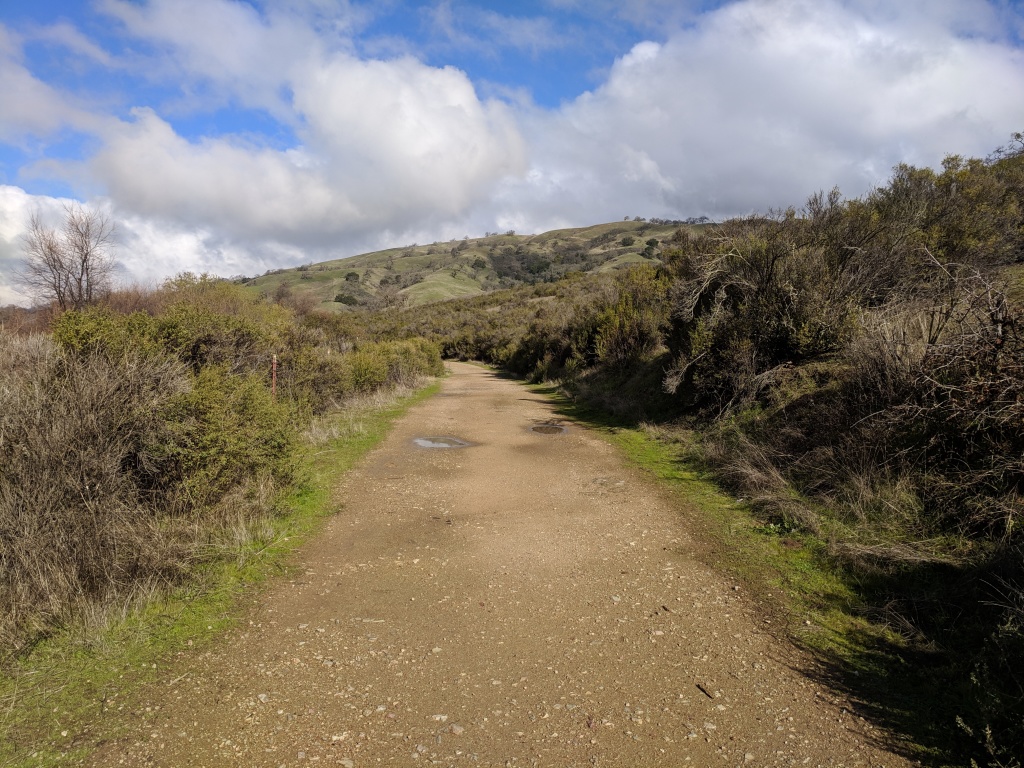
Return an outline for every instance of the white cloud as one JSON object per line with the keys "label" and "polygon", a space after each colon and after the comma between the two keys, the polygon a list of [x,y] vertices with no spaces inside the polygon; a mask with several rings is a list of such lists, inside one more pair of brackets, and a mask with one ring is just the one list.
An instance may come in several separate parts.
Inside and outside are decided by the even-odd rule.
{"label": "white cloud", "polygon": [[523,167],[524,149],[508,110],[498,103],[480,103],[467,77],[458,70],[429,68],[409,58],[393,62],[363,62],[337,55],[329,63],[308,65],[308,74],[295,84],[295,109],[305,122],[306,146],[287,151],[251,146],[230,137],[188,142],[150,109],[135,109],[133,121],[107,133],[105,146],[89,164],[119,208],[142,215],[172,217],[190,225],[217,229],[242,241],[263,238],[295,244],[321,245],[342,235],[360,236],[375,228],[414,225],[428,217],[451,217],[461,213],[496,180]]}
{"label": "white cloud", "polygon": [[150,109],[136,109],[133,122],[122,125],[116,133],[108,136],[105,148],[90,162],[94,173],[104,181],[110,196],[124,212],[177,220],[188,226],[218,228],[235,237],[301,239],[314,227],[320,232],[331,219],[332,211],[341,219],[351,219],[351,205],[315,172],[290,159],[290,154],[264,148],[253,148],[224,139],[208,140],[195,145],[185,140]]}
{"label": "white cloud", "polygon": [[558,29],[551,19],[541,16],[528,17],[507,15],[488,10],[484,10],[464,2],[455,3],[451,0],[443,0],[425,12],[435,33],[450,46],[455,46],[462,50],[471,49],[485,56],[497,57],[500,50],[510,48],[535,56],[542,52],[561,48],[573,42],[580,44],[579,40],[573,41],[569,34]]}
{"label": "white cloud", "polygon": [[213,89],[224,102],[268,110],[279,119],[287,121],[293,117],[284,93],[294,62],[316,53],[323,41],[304,19],[284,13],[265,16],[249,3],[230,0],[155,0],[142,4],[120,0],[100,0],[100,9],[121,24],[130,36],[153,46],[157,52],[146,60],[142,74],[155,80],[178,81],[188,90],[190,85],[196,84]]}
{"label": "white cloud", "polygon": [[76,104],[73,99],[33,76],[24,64],[21,40],[0,23],[0,92],[3,96],[0,111],[0,142],[19,144],[32,137],[45,137],[68,125],[93,126],[98,122]]}
{"label": "white cloud", "polygon": [[[96,210],[111,218],[115,226],[116,283],[156,286],[169,276],[188,271],[226,276],[240,274],[254,275],[272,268],[297,265],[309,260],[309,252],[294,245],[255,242],[250,244],[227,238],[220,232],[185,225],[179,220],[165,220],[158,217],[135,215],[116,210],[110,200],[102,198],[86,202],[86,209]],[[47,226],[59,227],[63,220],[64,208],[71,200],[29,194],[19,187],[0,184],[0,307],[9,304],[29,305],[34,298],[20,290],[16,277],[22,266],[24,239],[31,217],[38,212]],[[333,254],[328,250],[323,253],[323,259],[350,253]]]}
{"label": "white cloud", "polygon": [[362,200],[361,214],[371,222],[400,221],[401,217],[450,216],[461,213],[475,197],[486,194],[489,186],[503,176],[520,172],[524,165],[525,149],[510,111],[498,102],[481,102],[467,76],[456,68],[431,68],[411,59],[363,62],[338,55],[327,62],[313,64],[307,74],[295,83],[295,107],[305,117],[309,147],[320,152],[335,182]]}
{"label": "white cloud", "polygon": [[62,21],[57,23],[41,28],[32,35],[33,38],[63,47],[76,54],[106,67],[115,67],[117,63],[114,57],[97,44],[93,42],[67,21]]}
{"label": "white cloud", "polygon": [[917,35],[905,15],[872,14],[869,2],[845,4],[836,0],[746,0],[705,15],[696,26],[672,34],[663,44],[642,42],[615,63],[602,86],[554,112],[528,115],[525,132],[534,157],[530,183],[508,181],[497,205],[516,208],[527,220],[605,221],[635,212],[654,216],[729,215],[799,203],[811,192],[837,184],[854,197],[885,181],[893,165],[902,161],[934,166],[948,152],[985,156],[1024,124],[1024,102],[1006,97],[1024,86],[1024,57],[1019,49],[980,35],[960,38],[954,34],[976,2],[947,3],[948,25],[925,24]]}
{"label": "white cloud", "polygon": [[[122,230],[125,273],[148,281],[185,270],[253,274],[274,267],[387,246],[508,229],[534,231],[633,216],[731,215],[799,203],[811,192],[837,184],[852,197],[884,182],[897,161],[934,166],[946,152],[983,156],[1024,127],[1024,101],[1012,97],[1024,87],[1021,16],[1004,3],[975,0],[740,0],[701,14],[696,3],[638,0],[615,6],[645,25],[668,16],[657,41],[640,42],[611,65],[600,86],[548,111],[526,99],[481,99],[469,74],[451,67],[431,67],[410,56],[371,60],[358,54],[367,44],[355,37],[368,21],[369,8],[325,0],[268,0],[256,5],[228,0],[100,0],[128,38],[139,75],[181,90],[176,109],[241,106],[262,111],[296,142],[290,147],[249,134],[186,138],[163,104],[140,104],[128,121],[88,111],[71,97],[35,77],[26,64],[17,38],[0,26],[0,140],[40,139],[68,124],[92,136],[101,148],[83,162],[50,161],[45,167],[106,199]],[[557,45],[561,31],[536,18],[508,28],[507,45],[537,51]],[[52,27],[47,35],[95,64],[124,68],[72,28]],[[488,37],[507,19],[481,10],[451,30]],[[10,240],[0,240],[0,275],[12,261]],[[547,0],[553,6],[571,7],[577,0]]]}
{"label": "white cloud", "polygon": [[302,19],[279,14],[261,15],[251,6],[222,0],[158,0],[142,6],[118,0],[106,0],[103,6],[133,33],[166,48],[185,77],[208,80],[246,103],[284,116],[304,144],[286,151],[255,146],[230,135],[189,142],[151,108],[135,109],[134,120],[104,133],[105,144],[90,166],[116,204],[127,212],[174,219],[245,242],[264,240],[320,248],[342,237],[357,241],[383,229],[402,230],[417,227],[426,219],[458,216],[501,177],[525,168],[525,151],[510,110],[497,101],[481,101],[465,73],[450,67],[434,68],[408,57],[387,61],[362,59],[324,43]]}

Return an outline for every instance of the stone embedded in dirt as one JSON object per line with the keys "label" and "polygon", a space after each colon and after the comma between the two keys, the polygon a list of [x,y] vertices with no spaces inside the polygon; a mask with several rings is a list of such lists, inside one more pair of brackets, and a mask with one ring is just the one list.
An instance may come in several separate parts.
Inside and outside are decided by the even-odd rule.
{"label": "stone embedded in dirt", "polygon": [[453,724],[450,728],[450,732],[454,735],[461,735],[466,730],[462,726],[457,724]]}

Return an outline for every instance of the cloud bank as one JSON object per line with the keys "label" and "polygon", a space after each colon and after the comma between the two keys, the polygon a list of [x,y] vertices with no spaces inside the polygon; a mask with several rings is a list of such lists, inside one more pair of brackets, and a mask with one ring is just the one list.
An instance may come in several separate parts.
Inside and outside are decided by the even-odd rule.
{"label": "cloud bank", "polygon": [[[99,6],[121,35],[105,47],[64,23],[38,33],[67,56],[98,72],[145,73],[145,101],[83,100],[36,74],[19,33],[0,25],[0,86],[8,96],[0,116],[0,142],[21,147],[42,144],[63,132],[87,137],[91,150],[81,157],[44,159],[25,166],[23,176],[57,178],[113,213],[122,231],[124,276],[152,281],[185,269],[235,275],[394,245],[509,229],[537,231],[638,215],[681,218],[703,214],[718,218],[799,203],[811,192],[836,185],[854,197],[884,182],[896,162],[935,166],[947,152],[983,157],[1024,126],[1024,79],[1021,15],[1004,4],[970,0],[885,4],[869,0],[739,0],[709,11],[678,14],[658,39],[641,40],[609,64],[595,89],[568,96],[558,108],[541,108],[525,98],[484,98],[470,71],[425,64],[410,40],[403,54],[379,59],[359,52],[381,42],[362,40],[369,11],[351,4],[329,14],[314,2],[267,2],[261,9],[238,0],[104,0]],[[10,277],[20,228],[34,206],[53,206],[55,201],[12,185],[0,188],[0,303],[13,299]],[[509,28],[511,50],[546,51],[568,39],[553,23],[531,20]],[[457,35],[494,36],[497,16],[479,11],[461,18]],[[429,19],[448,41],[459,6],[442,2]],[[638,2],[634,14],[651,23],[664,5]],[[229,129],[216,118],[232,114]]]}

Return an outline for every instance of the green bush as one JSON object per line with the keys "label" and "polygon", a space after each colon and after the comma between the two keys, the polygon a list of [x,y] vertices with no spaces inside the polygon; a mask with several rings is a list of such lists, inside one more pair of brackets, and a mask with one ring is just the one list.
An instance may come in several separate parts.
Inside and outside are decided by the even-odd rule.
{"label": "green bush", "polygon": [[642,359],[662,346],[663,335],[661,325],[667,322],[666,305],[668,283],[666,278],[651,267],[645,265],[631,270],[618,282],[619,297],[615,304],[605,309],[597,318],[594,351],[596,359],[599,363],[615,368],[623,368]]}
{"label": "green bush", "polygon": [[80,357],[101,353],[118,360],[128,354],[154,354],[160,347],[156,339],[156,323],[150,315],[140,312],[122,316],[102,307],[92,307],[81,311],[68,312],[60,316],[53,327],[53,339],[64,349]]}
{"label": "green bush", "polygon": [[412,385],[421,377],[439,375],[444,371],[439,350],[436,345],[421,339],[411,339],[405,341],[370,343],[361,345],[348,356],[353,385],[356,391],[365,392],[380,388],[387,388],[403,385]]}
{"label": "green bush", "polygon": [[159,343],[197,371],[206,366],[227,366],[234,372],[266,370],[269,366],[273,350],[279,347],[279,342],[273,333],[252,319],[219,313],[200,305],[182,302],[174,305],[164,314],[157,318],[156,336]]}
{"label": "green bush", "polygon": [[295,428],[289,407],[273,399],[263,378],[252,375],[232,375],[226,366],[206,366],[196,375],[191,388],[169,399],[160,410],[159,416],[168,424],[168,436],[157,448],[162,466],[161,483],[167,493],[175,495],[178,506],[184,509],[209,507],[217,502],[232,488],[242,484],[250,477],[261,472],[269,472],[279,485],[286,486],[291,480],[293,450],[295,443]]}

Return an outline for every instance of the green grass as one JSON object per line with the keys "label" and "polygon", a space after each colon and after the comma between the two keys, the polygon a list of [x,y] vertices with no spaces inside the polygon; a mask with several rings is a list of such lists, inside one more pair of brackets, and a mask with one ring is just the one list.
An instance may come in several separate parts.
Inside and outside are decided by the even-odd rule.
{"label": "green grass", "polygon": [[480,283],[469,274],[459,270],[455,278],[449,273],[441,272],[433,273],[424,280],[403,291],[410,299],[413,304],[419,304],[459,297],[478,295],[483,292]]}
{"label": "green grass", "polygon": [[249,541],[242,549],[206,567],[195,584],[126,608],[120,615],[107,615],[102,622],[72,627],[37,644],[30,653],[12,663],[0,677],[0,766],[58,766],[86,756],[97,741],[117,737],[129,715],[145,717],[147,713],[136,704],[139,693],[147,684],[163,679],[176,654],[207,646],[236,622],[267,579],[287,572],[292,553],[319,530],[324,520],[334,511],[333,490],[341,476],[386,436],[392,423],[410,407],[433,395],[440,387],[436,383],[386,406],[336,414],[339,437],[307,453],[302,482],[284,501],[284,511],[259,540]]}

